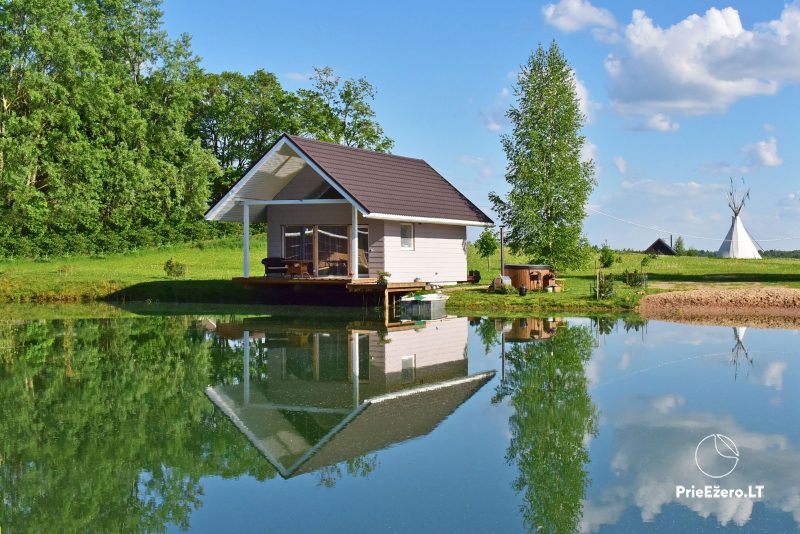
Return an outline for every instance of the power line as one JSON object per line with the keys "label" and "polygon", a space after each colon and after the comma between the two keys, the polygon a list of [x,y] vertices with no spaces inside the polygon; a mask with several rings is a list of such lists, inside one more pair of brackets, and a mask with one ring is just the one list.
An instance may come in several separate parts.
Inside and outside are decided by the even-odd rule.
{"label": "power line", "polygon": [[[615,220],[623,223],[664,234],[669,234],[678,235],[690,238],[696,239],[716,241],[720,241],[719,237],[711,237],[688,234],[684,234],[680,232],[667,230],[658,227],[641,224],[634,221],[621,218],[587,206],[586,210]],[[758,240],[758,242],[772,242],[783,241],[800,240],[800,236],[795,236],[791,237],[786,237]]]}

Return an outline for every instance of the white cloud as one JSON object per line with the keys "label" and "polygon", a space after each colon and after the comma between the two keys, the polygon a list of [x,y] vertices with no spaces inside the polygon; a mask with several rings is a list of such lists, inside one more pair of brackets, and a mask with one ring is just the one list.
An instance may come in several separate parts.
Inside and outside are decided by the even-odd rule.
{"label": "white cloud", "polygon": [[730,7],[722,9],[711,8],[702,15],[694,14],[671,26],[664,28],[657,26],[642,10],[634,10],[631,23],[624,29],[623,50],[619,55],[610,54],[605,61],[605,68],[610,79],[609,93],[615,110],[622,114],[643,114],[672,113],[700,114],[724,111],[738,99],[749,96],[775,94],[783,84],[800,82],[800,4],[794,3],[785,6],[779,19],[756,25],[751,31],[743,28],[738,11]]}
{"label": "white cloud", "polygon": [[763,127],[764,131],[769,132],[774,132],[775,130],[775,126],[769,123],[764,123],[762,127]]}
{"label": "white cloud", "polygon": [[782,158],[778,155],[777,141],[773,136],[767,140],[761,141],[745,146],[744,150],[753,165],[761,165],[771,167],[775,167],[780,166],[783,162]]}
{"label": "white cloud", "polygon": [[509,88],[505,87],[503,87],[500,92],[499,94],[499,98],[504,99],[509,97],[511,93],[510,92]]}
{"label": "white cloud", "polygon": [[679,123],[672,121],[665,115],[661,113],[657,113],[652,115],[644,122],[636,128],[640,130],[649,130],[663,132],[676,132],[679,128]]}
{"label": "white cloud", "polygon": [[674,182],[670,183],[659,180],[645,179],[639,180],[623,180],[620,185],[625,190],[634,190],[639,193],[663,197],[697,198],[702,195],[713,194],[717,196],[722,192],[726,191],[726,186],[722,184],[712,183],[706,184],[693,181],[683,182]]}
{"label": "white cloud", "polygon": [[602,28],[613,29],[616,25],[616,20],[608,9],[594,7],[588,0],[561,0],[556,4],[547,4],[542,9],[543,16],[547,23],[566,33],[571,33],[589,28]]}
{"label": "white cloud", "polygon": [[584,82],[576,77],[575,80],[575,87],[576,93],[579,103],[579,108],[581,112],[586,118],[587,123],[592,121],[595,111],[599,109],[600,105],[596,102],[592,100],[589,91]]}
{"label": "white cloud", "polygon": [[305,82],[310,79],[310,75],[308,74],[297,72],[290,72],[285,75],[285,78],[288,80],[301,82]]}
{"label": "white cloud", "polygon": [[622,156],[616,156],[613,158],[613,162],[618,172],[622,175],[626,175],[627,171],[627,162]]}
{"label": "white cloud", "polygon": [[483,119],[484,125],[488,131],[495,133],[500,131],[502,128],[501,120],[496,113],[489,113],[483,113]]}
{"label": "white cloud", "polygon": [[477,156],[461,155],[458,160],[460,164],[477,168],[482,178],[489,178],[493,173],[491,166],[487,162],[485,158]]}

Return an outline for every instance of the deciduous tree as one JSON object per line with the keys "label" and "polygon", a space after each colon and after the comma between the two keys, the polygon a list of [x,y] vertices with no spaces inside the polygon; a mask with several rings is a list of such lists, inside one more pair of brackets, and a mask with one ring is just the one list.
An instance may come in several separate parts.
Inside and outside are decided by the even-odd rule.
{"label": "deciduous tree", "polygon": [[554,41],[547,51],[540,46],[521,69],[514,91],[517,102],[506,112],[512,126],[511,134],[502,136],[502,144],[508,161],[506,175],[511,191],[504,197],[492,192],[490,199],[503,224],[507,229],[507,242],[512,251],[530,256],[532,261],[550,264],[562,269],[580,267],[588,258],[588,242],[582,234],[586,203],[595,184],[593,161],[582,161],[580,152],[586,140],[580,132],[586,118],[580,111],[574,72]]}

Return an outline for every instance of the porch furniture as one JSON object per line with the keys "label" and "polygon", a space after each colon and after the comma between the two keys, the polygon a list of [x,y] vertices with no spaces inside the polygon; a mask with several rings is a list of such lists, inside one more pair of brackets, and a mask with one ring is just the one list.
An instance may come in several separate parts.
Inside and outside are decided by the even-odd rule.
{"label": "porch furniture", "polygon": [[288,271],[285,258],[281,257],[268,257],[261,260],[261,262],[265,268],[265,276],[276,275],[281,276],[286,275]]}
{"label": "porch furniture", "polygon": [[476,270],[470,270],[467,277],[467,282],[476,284],[480,282],[481,276],[480,271]]}
{"label": "porch furniture", "polygon": [[304,277],[311,277],[313,270],[313,261],[303,260],[286,260],[287,274],[293,277],[297,276]]}

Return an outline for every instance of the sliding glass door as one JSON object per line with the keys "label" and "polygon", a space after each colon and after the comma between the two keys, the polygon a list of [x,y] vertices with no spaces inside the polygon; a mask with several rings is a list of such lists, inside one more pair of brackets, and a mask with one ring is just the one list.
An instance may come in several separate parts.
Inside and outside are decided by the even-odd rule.
{"label": "sliding glass door", "polygon": [[[347,225],[286,225],[284,229],[284,257],[288,260],[300,260],[314,263],[317,268],[313,271],[316,276],[326,276],[345,277],[349,276],[350,242],[350,235],[351,227]],[[369,275],[369,238],[367,226],[359,226],[358,231],[358,276],[365,277]]]}
{"label": "sliding glass door", "polygon": [[348,276],[348,262],[349,254],[348,247],[349,243],[348,234],[348,227],[345,225],[321,225],[317,227],[318,257],[318,266],[319,276]]}

